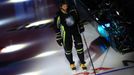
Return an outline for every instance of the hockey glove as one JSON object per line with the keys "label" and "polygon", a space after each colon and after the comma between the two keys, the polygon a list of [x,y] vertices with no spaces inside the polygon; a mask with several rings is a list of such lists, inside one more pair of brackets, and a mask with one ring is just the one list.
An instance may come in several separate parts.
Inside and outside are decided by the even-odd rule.
{"label": "hockey glove", "polygon": [[59,46],[62,46],[63,42],[62,39],[58,39],[56,40]]}
{"label": "hockey glove", "polygon": [[60,34],[60,33],[61,32],[57,33],[56,40],[59,46],[62,46],[63,42],[63,40]]}
{"label": "hockey glove", "polygon": [[85,30],[83,23],[80,23],[79,25],[79,29],[80,33],[84,32]]}

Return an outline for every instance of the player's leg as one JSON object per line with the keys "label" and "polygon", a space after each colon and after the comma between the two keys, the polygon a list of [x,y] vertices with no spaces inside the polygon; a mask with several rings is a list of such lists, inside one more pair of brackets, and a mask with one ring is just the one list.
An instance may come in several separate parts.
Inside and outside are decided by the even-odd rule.
{"label": "player's leg", "polygon": [[77,29],[76,28],[75,33],[73,33],[74,40],[76,51],[77,49],[77,53],[80,60],[80,65],[83,70],[86,70],[87,68],[85,65],[84,52],[82,40],[81,36]]}
{"label": "player's leg", "polygon": [[75,64],[73,60],[72,49],[72,44],[73,46],[72,41],[72,35],[69,33],[70,32],[64,29],[66,28],[62,27],[63,32],[62,30],[63,41],[63,45],[65,50],[65,55],[70,64],[70,66],[72,70],[76,70],[76,68]]}

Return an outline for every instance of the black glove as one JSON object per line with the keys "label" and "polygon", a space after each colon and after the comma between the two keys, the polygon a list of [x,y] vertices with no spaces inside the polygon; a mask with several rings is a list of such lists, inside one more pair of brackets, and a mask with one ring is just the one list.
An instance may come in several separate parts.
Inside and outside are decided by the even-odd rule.
{"label": "black glove", "polygon": [[62,46],[63,42],[63,40],[62,39],[58,39],[56,40],[59,46]]}
{"label": "black glove", "polygon": [[84,32],[85,30],[83,23],[80,23],[79,25],[79,29],[80,33]]}
{"label": "black glove", "polygon": [[56,40],[60,47],[61,45],[62,47],[63,41],[63,40],[61,36],[61,35],[60,31],[58,34],[57,32]]}

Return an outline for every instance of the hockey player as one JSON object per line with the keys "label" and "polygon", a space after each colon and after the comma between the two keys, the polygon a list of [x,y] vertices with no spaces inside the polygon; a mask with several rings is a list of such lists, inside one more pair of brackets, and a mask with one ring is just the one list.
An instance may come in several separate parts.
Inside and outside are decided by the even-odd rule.
{"label": "hockey player", "polygon": [[56,36],[57,42],[59,45],[64,47],[65,51],[65,55],[68,60],[70,64],[70,66],[72,70],[76,70],[75,62],[73,61],[72,48],[73,42],[74,42],[76,50],[77,50],[77,54],[80,60],[80,67],[84,70],[88,69],[87,68],[85,64],[84,56],[83,45],[82,40],[78,26],[79,24],[79,17],[76,11],[74,10],[69,9],[68,4],[65,2],[64,2],[60,4],[59,11],[58,11],[54,20],[55,24],[56,32],[57,38]]}

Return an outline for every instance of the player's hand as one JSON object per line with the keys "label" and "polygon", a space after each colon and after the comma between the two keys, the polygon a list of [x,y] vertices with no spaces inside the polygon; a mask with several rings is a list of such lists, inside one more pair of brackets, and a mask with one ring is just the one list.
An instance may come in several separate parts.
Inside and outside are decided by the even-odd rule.
{"label": "player's hand", "polygon": [[61,46],[63,45],[63,41],[64,40],[60,39],[58,40],[57,41],[58,45]]}

